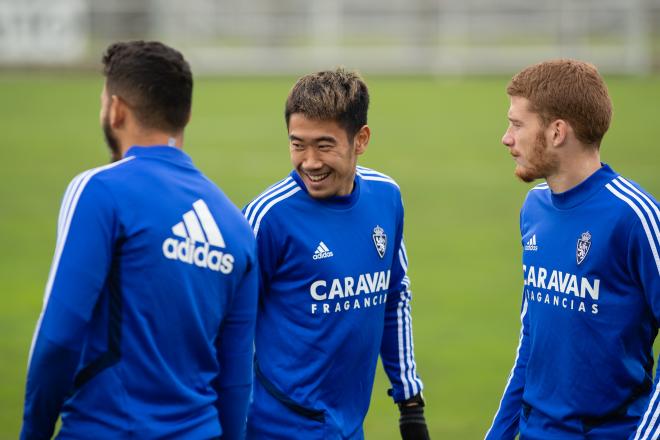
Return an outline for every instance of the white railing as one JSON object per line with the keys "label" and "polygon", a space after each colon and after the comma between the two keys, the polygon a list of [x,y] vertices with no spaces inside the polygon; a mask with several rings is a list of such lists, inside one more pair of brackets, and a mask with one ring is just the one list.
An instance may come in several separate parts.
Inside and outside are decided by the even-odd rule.
{"label": "white railing", "polygon": [[296,73],[343,64],[369,73],[430,74],[508,73],[532,62],[551,57],[575,57],[590,60],[606,72],[642,74],[650,72],[653,66],[652,31],[659,28],[660,0],[497,0],[123,0],[110,2],[105,0],[0,0],[0,64],[60,64],[96,62],[103,47],[113,40],[133,38],[161,39],[184,51],[197,73],[250,74]]}

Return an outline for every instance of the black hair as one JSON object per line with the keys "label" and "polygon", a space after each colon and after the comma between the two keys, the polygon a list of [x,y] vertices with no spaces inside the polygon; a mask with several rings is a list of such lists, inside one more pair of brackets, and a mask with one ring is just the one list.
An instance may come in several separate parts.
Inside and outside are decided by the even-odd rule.
{"label": "black hair", "polygon": [[103,73],[106,78],[106,87],[109,95],[116,95],[127,103],[133,110],[140,123],[149,128],[177,132],[182,131],[189,119],[191,109],[193,81],[189,65],[180,52],[159,42],[149,41],[130,41],[111,44],[103,55]]}
{"label": "black hair", "polygon": [[291,115],[295,113],[299,113],[310,119],[335,121],[344,129],[351,140],[363,126],[367,124],[367,117],[369,102],[369,95],[367,86],[358,73],[346,71],[342,67],[332,71],[322,71],[304,76],[298,80],[291,90],[287,99],[285,107],[285,119],[288,126]]}

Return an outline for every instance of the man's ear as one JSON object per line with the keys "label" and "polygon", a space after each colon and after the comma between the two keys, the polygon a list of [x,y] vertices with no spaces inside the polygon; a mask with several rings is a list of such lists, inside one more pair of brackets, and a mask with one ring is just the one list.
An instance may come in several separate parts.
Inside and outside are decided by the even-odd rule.
{"label": "man's ear", "polygon": [[356,134],[354,138],[355,152],[359,155],[363,154],[367,149],[371,134],[368,125],[363,125],[360,129]]}
{"label": "man's ear", "polygon": [[112,95],[110,98],[109,119],[110,126],[114,129],[120,128],[124,125],[129,109],[127,105],[121,98],[116,95]]}
{"label": "man's ear", "polygon": [[560,146],[565,143],[571,131],[571,127],[565,120],[561,119],[557,119],[549,124],[548,130],[550,131],[549,136],[553,146]]}

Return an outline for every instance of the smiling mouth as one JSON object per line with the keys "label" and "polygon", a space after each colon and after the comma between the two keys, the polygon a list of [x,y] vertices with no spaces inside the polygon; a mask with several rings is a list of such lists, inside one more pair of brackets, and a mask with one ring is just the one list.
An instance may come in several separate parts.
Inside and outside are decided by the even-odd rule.
{"label": "smiling mouth", "polygon": [[313,174],[305,173],[308,179],[314,183],[317,183],[322,181],[327,178],[330,174],[330,172],[326,172],[328,173],[317,174]]}

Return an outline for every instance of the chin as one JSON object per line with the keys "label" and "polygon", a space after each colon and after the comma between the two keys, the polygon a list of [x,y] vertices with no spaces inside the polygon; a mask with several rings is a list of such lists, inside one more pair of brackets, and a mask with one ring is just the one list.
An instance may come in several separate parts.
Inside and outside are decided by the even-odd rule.
{"label": "chin", "polygon": [[527,169],[520,167],[516,167],[514,174],[521,180],[526,183],[530,183],[534,181],[543,177],[539,175],[532,170]]}
{"label": "chin", "polygon": [[325,190],[314,190],[307,187],[308,194],[313,198],[318,199],[324,199],[330,197],[329,191]]}

